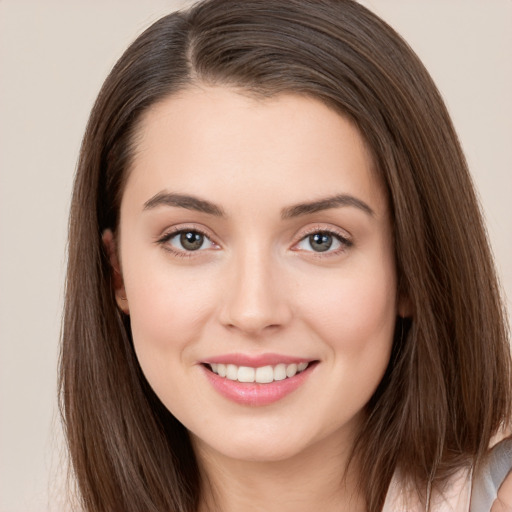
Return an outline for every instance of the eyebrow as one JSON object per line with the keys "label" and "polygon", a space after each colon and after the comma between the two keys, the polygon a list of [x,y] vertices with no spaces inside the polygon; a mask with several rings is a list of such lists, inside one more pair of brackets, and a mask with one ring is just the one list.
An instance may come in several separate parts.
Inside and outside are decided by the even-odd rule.
{"label": "eyebrow", "polygon": [[374,216],[374,212],[368,204],[361,200],[353,196],[345,194],[340,194],[310,202],[298,204],[282,209],[281,215],[283,219],[287,219],[309,214],[329,209],[348,206],[354,207],[359,209],[371,216]]}
{"label": "eyebrow", "polygon": [[194,210],[200,212],[220,217],[224,217],[225,213],[222,208],[209,201],[202,199],[193,196],[175,193],[163,192],[158,193],[154,196],[144,203],[144,210],[148,210],[153,209],[159,206],[167,206],[178,207],[190,210]]}
{"label": "eyebrow", "polygon": [[[368,204],[361,200],[353,196],[345,194],[340,194],[309,202],[296,204],[285,208],[281,210],[281,219],[289,219],[329,209],[349,206],[357,208],[369,215],[374,217],[374,212]],[[207,200],[185,194],[171,193],[163,191],[158,193],[144,203],[144,210],[150,210],[162,206],[178,207],[196,211],[220,217],[225,217],[226,215],[223,209],[219,206]]]}

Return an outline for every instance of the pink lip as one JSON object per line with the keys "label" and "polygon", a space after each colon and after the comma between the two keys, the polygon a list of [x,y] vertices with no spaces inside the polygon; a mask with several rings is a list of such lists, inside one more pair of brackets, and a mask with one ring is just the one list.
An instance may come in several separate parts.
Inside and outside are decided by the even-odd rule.
{"label": "pink lip", "polygon": [[310,362],[312,359],[294,357],[272,353],[268,353],[256,355],[252,355],[237,353],[227,354],[206,359],[201,363],[208,363],[233,364],[237,366],[244,366],[257,368],[269,365],[274,366],[278,364],[298,364],[302,362]]}
{"label": "pink lip", "polygon": [[318,364],[311,364],[305,370],[290,378],[265,384],[255,383],[243,383],[227,379],[216,374],[203,365],[201,365],[202,370],[209,381],[216,391],[226,398],[239,404],[251,406],[264,406],[278,401],[299,388],[308,378]]}

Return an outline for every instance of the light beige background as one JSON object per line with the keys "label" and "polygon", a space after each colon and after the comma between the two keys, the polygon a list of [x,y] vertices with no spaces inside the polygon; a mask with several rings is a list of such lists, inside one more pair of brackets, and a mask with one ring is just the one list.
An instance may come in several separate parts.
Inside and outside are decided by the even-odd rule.
{"label": "light beige background", "polygon": [[[63,455],[56,403],[56,374],[65,259],[66,222],[73,172],[88,113],[105,76],[128,43],[148,25],[183,2],[158,0],[56,1],[0,0],[0,512],[36,512],[61,509]],[[512,0],[367,0],[362,2],[390,22],[409,42],[427,65],[445,98],[463,144],[481,198],[504,289],[512,297]]]}

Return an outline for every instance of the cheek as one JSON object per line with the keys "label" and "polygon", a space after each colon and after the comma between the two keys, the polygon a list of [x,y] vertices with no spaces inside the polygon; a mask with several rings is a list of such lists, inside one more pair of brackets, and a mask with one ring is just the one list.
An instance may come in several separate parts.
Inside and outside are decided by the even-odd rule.
{"label": "cheek", "polygon": [[[125,286],[130,308],[130,321],[135,352],[144,375],[157,395],[170,411],[188,411],[192,416],[201,414],[201,411],[195,411],[195,401],[190,401],[190,396],[198,393],[196,380],[189,378],[195,367],[193,349],[197,340],[201,339],[216,302],[212,296],[213,287],[200,272],[189,272],[177,271],[168,265],[156,264],[148,266],[135,265],[136,272],[126,270]],[[187,394],[180,392],[184,382],[188,382]],[[147,269],[139,272],[141,268]]]}
{"label": "cheek", "polygon": [[129,302],[131,327],[136,351],[143,358],[145,353],[154,352],[156,356],[183,350],[193,341],[199,339],[207,319],[211,316],[212,309],[216,303],[214,295],[215,288],[208,273],[174,268],[161,257],[156,261],[146,262],[133,260],[124,270],[126,294]]}
{"label": "cheek", "polygon": [[314,285],[309,286],[310,293],[303,296],[301,302],[305,305],[303,317],[326,344],[335,359],[341,359],[348,364],[374,364],[378,366],[386,365],[391,347],[396,319],[396,284],[393,266],[381,264],[373,267],[354,268],[349,271],[340,272],[338,276],[331,276],[322,283],[317,281]]}
{"label": "cheek", "polygon": [[396,315],[396,296],[394,280],[382,275],[353,273],[348,276],[343,275],[339,279],[333,278],[308,294],[310,306],[315,310],[315,315],[327,328],[341,324],[345,326],[345,330],[358,325],[360,329],[365,325],[370,329],[377,323],[386,322],[390,315]]}
{"label": "cheek", "polygon": [[323,287],[323,292],[318,288],[309,301],[310,306],[307,318],[310,328],[323,342],[325,361],[329,369],[326,387],[330,385],[333,392],[331,397],[316,398],[319,410],[330,410],[328,423],[330,429],[335,429],[338,425],[350,422],[350,418],[357,418],[374,393],[382,378],[388,365],[392,347],[396,318],[396,299],[394,273],[385,272],[373,274],[353,272]]}

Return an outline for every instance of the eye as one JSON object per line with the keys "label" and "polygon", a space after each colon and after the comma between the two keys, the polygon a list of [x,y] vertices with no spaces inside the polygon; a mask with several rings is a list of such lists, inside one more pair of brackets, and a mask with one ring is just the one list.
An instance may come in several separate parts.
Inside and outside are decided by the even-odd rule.
{"label": "eye", "polygon": [[216,245],[203,233],[197,230],[189,229],[185,229],[183,230],[175,231],[164,236],[159,242],[166,245],[171,250],[178,253],[199,251],[216,247]]}
{"label": "eye", "polygon": [[336,233],[328,231],[317,231],[310,234],[303,238],[296,246],[297,249],[306,251],[319,253],[326,252],[334,253],[351,246],[352,244],[349,240]]}

